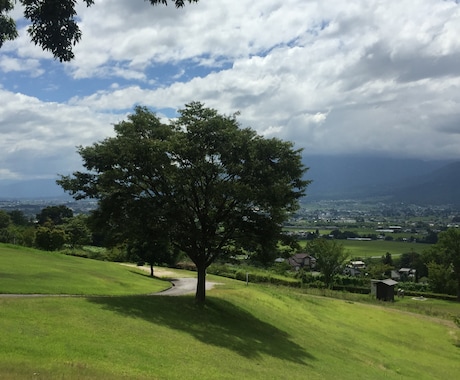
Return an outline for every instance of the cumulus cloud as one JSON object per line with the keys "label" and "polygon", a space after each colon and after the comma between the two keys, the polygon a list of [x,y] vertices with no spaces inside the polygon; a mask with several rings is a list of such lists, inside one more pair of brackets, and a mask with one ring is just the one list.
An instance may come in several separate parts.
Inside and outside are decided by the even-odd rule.
{"label": "cumulus cloud", "polygon": [[96,113],[85,107],[71,107],[64,104],[43,102],[38,99],[21,94],[0,90],[0,98],[7,100],[1,104],[0,122],[2,137],[0,141],[0,166],[2,178],[30,178],[53,177],[59,173],[66,174],[81,167],[80,159],[76,151],[76,146],[92,144],[114,133],[111,124],[121,120],[123,116],[119,115]]}
{"label": "cumulus cloud", "polygon": [[[369,0],[337,1],[270,0],[259,2],[240,0],[202,1],[179,10],[172,7],[154,7],[141,0],[100,0],[90,8],[78,6],[83,39],[75,48],[76,59],[58,70],[48,54],[30,43],[22,28],[18,41],[6,43],[0,51],[0,75],[3,81],[0,129],[4,137],[0,151],[1,173],[63,172],[60,168],[75,168],[77,163],[74,146],[91,143],[112,133],[111,124],[120,120],[137,104],[147,105],[160,112],[165,109],[174,110],[193,100],[198,100],[227,114],[241,111],[240,122],[265,135],[292,140],[308,154],[352,154],[359,153],[426,158],[459,158],[460,84],[460,5],[454,1],[432,0],[405,0],[395,1]],[[44,90],[29,90],[36,80]],[[29,87],[20,84],[21,77],[29,82]],[[56,72],[55,79],[50,73],[50,66]],[[14,84],[7,79],[14,76]]]}

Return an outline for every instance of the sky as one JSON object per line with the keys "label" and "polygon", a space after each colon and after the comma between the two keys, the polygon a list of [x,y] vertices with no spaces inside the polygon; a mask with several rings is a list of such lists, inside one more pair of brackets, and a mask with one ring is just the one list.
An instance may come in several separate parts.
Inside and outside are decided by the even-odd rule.
{"label": "sky", "polygon": [[241,113],[238,119],[242,126],[254,128],[260,135],[293,141],[296,148],[304,148],[304,155],[365,155],[432,160],[460,158],[460,3],[453,0],[218,0],[202,0],[178,10],[172,5],[154,7],[142,0],[97,0],[89,9],[79,0],[77,10],[83,39],[74,47],[75,59],[69,63],[61,63],[32,43],[26,32],[27,22],[21,18],[22,10],[18,4],[11,15],[16,19],[20,35],[18,39],[6,42],[0,50],[0,180],[55,178],[83,168],[76,147],[90,145],[114,134],[112,125],[125,119],[137,104],[147,106],[164,119],[176,117],[178,110],[191,101],[199,101],[225,114]]}

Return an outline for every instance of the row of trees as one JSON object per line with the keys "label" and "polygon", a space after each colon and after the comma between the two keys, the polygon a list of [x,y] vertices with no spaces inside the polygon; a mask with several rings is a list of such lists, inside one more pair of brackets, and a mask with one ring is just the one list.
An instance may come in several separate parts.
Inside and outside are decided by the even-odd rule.
{"label": "row of trees", "polygon": [[40,249],[51,251],[61,249],[65,244],[72,249],[92,242],[92,234],[87,223],[87,217],[83,215],[74,216],[72,210],[63,205],[58,206],[50,206],[46,207],[33,219],[28,219],[21,210],[15,210],[8,212],[0,210],[0,242],[11,243],[27,246],[33,246]]}

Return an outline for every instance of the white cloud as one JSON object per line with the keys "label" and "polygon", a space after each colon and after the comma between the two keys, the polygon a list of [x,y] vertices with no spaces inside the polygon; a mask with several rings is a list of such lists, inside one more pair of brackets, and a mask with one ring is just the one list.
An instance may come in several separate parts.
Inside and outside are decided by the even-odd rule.
{"label": "white cloud", "polygon": [[19,94],[14,94],[0,89],[0,97],[5,100],[2,105],[2,111],[0,115],[0,129],[2,136],[0,143],[0,169],[5,177],[16,177],[39,178],[45,176],[55,176],[58,172],[65,174],[79,168],[81,164],[80,159],[76,151],[76,145],[89,145],[114,133],[111,124],[120,121],[124,116],[96,113],[85,107],[70,107],[62,104],[42,102],[38,99]]}
{"label": "white cloud", "polygon": [[[91,143],[112,133],[111,124],[119,120],[137,103],[159,109],[176,109],[195,99],[228,114],[241,111],[240,121],[266,135],[292,140],[308,154],[364,153],[429,158],[460,158],[460,64],[460,5],[453,1],[431,0],[406,0],[394,1],[372,0],[333,1],[271,0],[260,2],[241,0],[202,1],[179,10],[172,7],[154,7],[141,0],[99,0],[91,7],[78,6],[83,37],[75,48],[76,60],[63,66],[67,78],[58,77],[42,88],[67,88],[63,98],[52,103],[37,90],[34,97],[16,93],[5,81],[1,95],[5,101],[0,107],[0,130],[4,138],[0,144],[0,164],[12,173],[31,173],[32,169],[17,162],[28,162],[33,170],[41,172],[74,168],[78,164],[74,145]],[[0,51],[0,73],[17,78],[28,73],[31,84],[48,66],[50,55],[31,44],[21,29],[21,39],[6,44]],[[61,164],[50,164],[52,156]]]}
{"label": "white cloud", "polygon": [[0,56],[0,70],[6,73],[15,72],[28,72],[30,76],[35,77],[39,76],[39,75],[43,74],[43,69],[40,68],[39,60],[33,59],[28,59],[24,60],[4,55],[6,56]]}

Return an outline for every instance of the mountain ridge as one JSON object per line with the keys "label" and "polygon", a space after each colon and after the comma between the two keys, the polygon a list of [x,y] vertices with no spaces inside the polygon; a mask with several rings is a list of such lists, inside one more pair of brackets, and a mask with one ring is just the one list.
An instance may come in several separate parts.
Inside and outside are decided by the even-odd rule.
{"label": "mountain ridge", "polygon": [[[307,189],[306,201],[349,199],[364,200],[383,197],[389,202],[401,202],[425,205],[436,204],[449,204],[460,205],[460,161],[449,160],[431,161],[426,161],[418,159],[392,158],[361,156],[312,156],[305,155],[303,162],[309,169],[304,177],[312,182]],[[56,182],[57,177],[47,179],[0,180],[0,200],[11,199],[60,199],[67,200],[71,199]]]}

